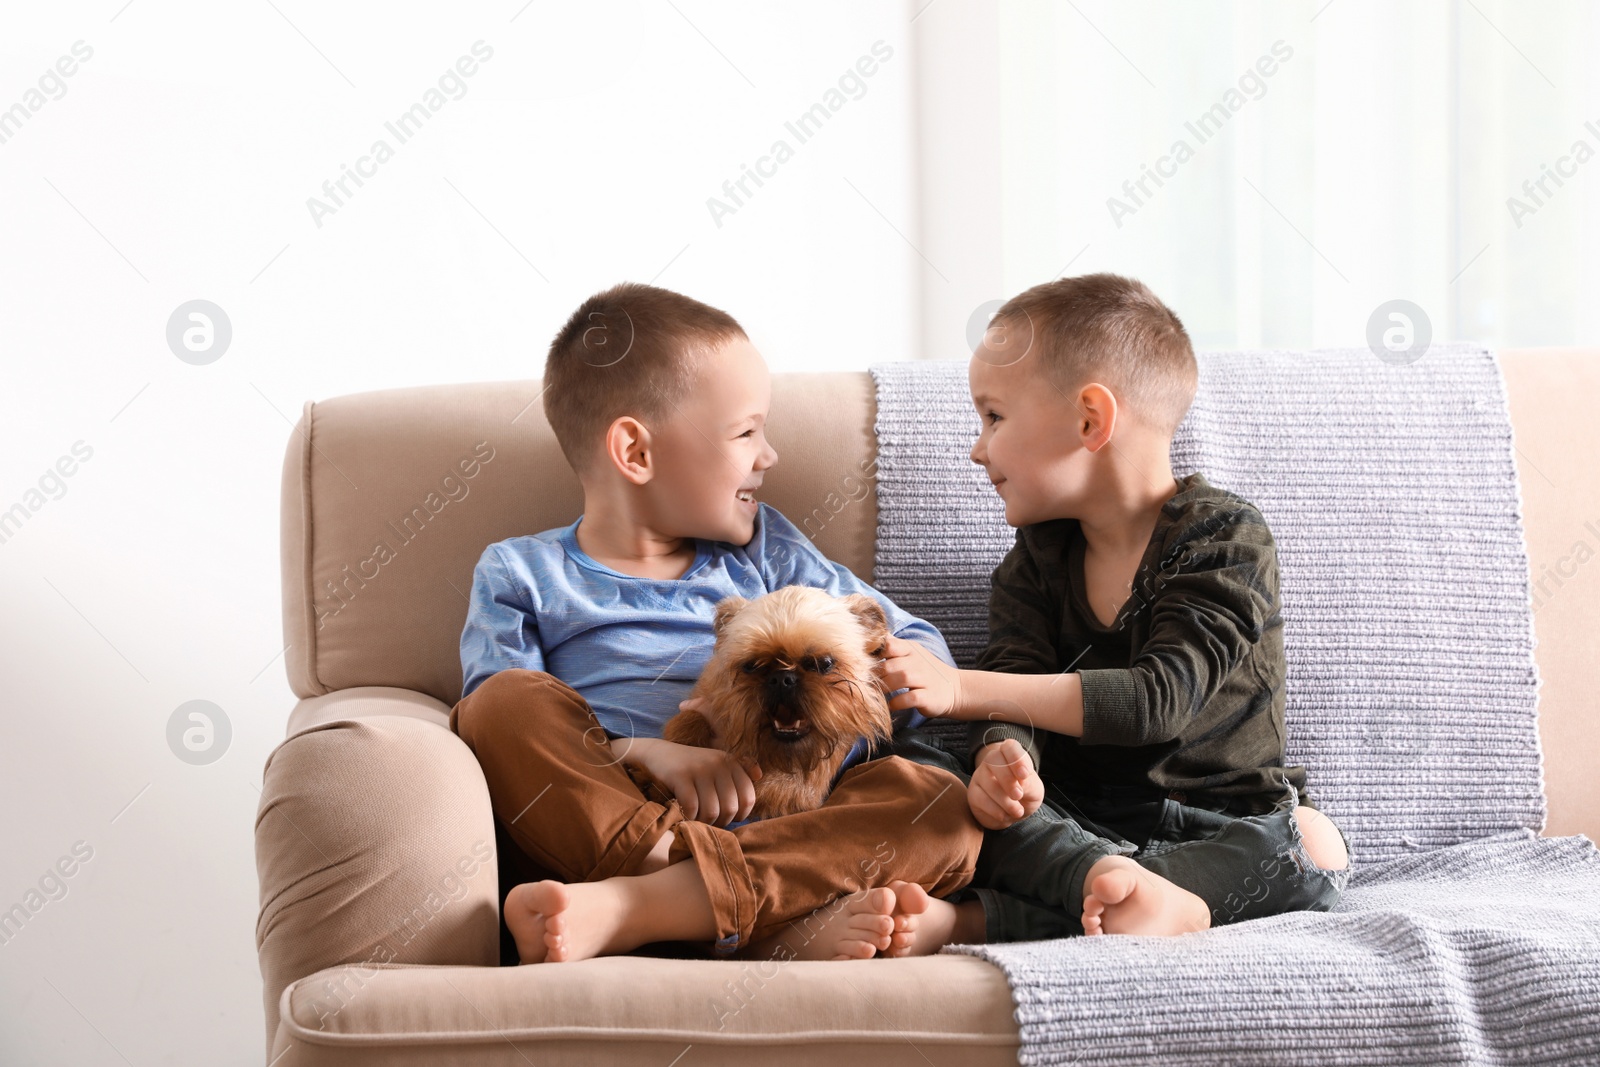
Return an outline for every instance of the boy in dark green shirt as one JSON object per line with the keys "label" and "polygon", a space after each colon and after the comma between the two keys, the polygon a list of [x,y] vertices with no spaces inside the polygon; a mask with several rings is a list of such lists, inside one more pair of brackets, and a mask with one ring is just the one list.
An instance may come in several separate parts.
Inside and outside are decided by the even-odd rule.
{"label": "boy in dark green shirt", "polygon": [[1002,307],[969,365],[969,384],[984,427],[971,452],[1001,496],[1017,540],[991,579],[990,640],[973,670],[954,670],[904,641],[891,641],[884,689],[908,688],[890,704],[972,721],[965,765],[924,732],[902,743],[901,755],[947,767],[967,781],[972,813],[988,831],[972,885],[946,900],[932,900],[918,886],[895,882],[898,927],[914,932],[908,952],[930,952],[949,941],[966,943],[1108,933],[1177,934],[1267,914],[1331,908],[1349,877],[1349,842],[1343,831],[1311,805],[1303,766],[1285,767],[1284,663],[1276,552],[1271,532],[1256,507],[1195,473],[1175,479],[1169,463],[1171,439],[1194,397],[1198,368],[1180,320],[1141,282],[1100,273],[1050,282],[1019,295]]}
{"label": "boy in dark green shirt", "polygon": [[1252,815],[1271,811],[1289,780],[1303,805],[1309,801],[1304,767],[1283,767],[1285,668],[1274,539],[1259,512],[1240,497],[1214,487],[1197,471],[1175,481],[1179,491],[1163,504],[1126,601],[1107,625],[1087,600],[1084,587],[1086,540],[1078,520],[1064,518],[1021,527],[1013,547],[991,577],[990,642],[977,659],[978,670],[1016,674],[1054,673],[1073,662],[1084,708],[1080,735],[1035,731],[1011,722],[975,722],[970,732],[970,752],[1015,737],[1047,781],[1097,785],[1148,784],[1178,800],[1194,795],[1237,799]]}

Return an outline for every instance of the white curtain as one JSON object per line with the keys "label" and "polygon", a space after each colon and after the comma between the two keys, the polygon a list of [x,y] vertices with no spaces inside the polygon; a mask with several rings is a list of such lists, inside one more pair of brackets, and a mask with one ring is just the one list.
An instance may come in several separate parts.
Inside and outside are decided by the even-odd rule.
{"label": "white curtain", "polygon": [[1489,0],[1325,0],[1283,4],[1200,2],[1134,5],[1074,0],[999,3],[1001,227],[1004,288],[1009,294],[1062,273],[1113,270],[1143,277],[1180,314],[1199,347],[1360,345],[1374,309],[1392,299],[1410,300],[1428,314],[1435,340],[1480,340],[1503,346],[1600,344],[1600,77],[1593,72],[1600,38],[1600,4],[1583,0],[1520,5]]}

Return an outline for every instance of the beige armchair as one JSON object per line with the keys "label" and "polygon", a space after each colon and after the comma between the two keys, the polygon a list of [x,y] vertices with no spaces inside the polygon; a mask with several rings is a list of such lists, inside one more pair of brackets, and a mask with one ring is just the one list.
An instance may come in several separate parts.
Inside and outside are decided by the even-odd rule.
{"label": "beige armchair", "polygon": [[[307,404],[290,440],[283,471],[282,548],[286,666],[297,697],[284,741],[267,760],[256,830],[261,909],[257,926],[269,1061],[300,1067],[322,1063],[626,1064],[811,1063],[821,1057],[882,1065],[1015,1063],[1019,1040],[1010,992],[1000,970],[971,955],[787,964],[627,955],[566,964],[501,967],[500,890],[532,875],[498,839],[484,780],[473,756],[446,725],[462,683],[457,649],[473,567],[486,543],[569,523],[581,512],[582,494],[543,417],[536,380],[390,390]],[[813,535],[820,550],[871,580],[877,511],[868,477],[874,451],[872,378],[860,373],[775,374],[769,434],[781,461],[767,474],[763,497]],[[1600,397],[1600,350],[1503,353],[1519,455],[1528,542],[1536,580],[1583,539],[1600,546],[1584,522],[1599,522],[1600,472],[1590,462],[1600,438],[1590,414]],[[1600,788],[1582,763],[1600,739],[1584,695],[1600,637],[1592,600],[1578,591],[1540,605],[1536,617],[1551,835],[1600,831]],[[1593,574],[1567,580],[1594,589]]]}

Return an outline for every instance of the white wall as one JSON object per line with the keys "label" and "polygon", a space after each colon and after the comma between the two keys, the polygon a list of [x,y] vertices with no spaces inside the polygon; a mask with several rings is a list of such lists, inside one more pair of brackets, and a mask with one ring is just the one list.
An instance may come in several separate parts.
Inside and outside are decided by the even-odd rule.
{"label": "white wall", "polygon": [[[0,109],[15,105],[80,39],[91,52],[0,145],[0,325],[0,506],[41,504],[1,545],[0,911],[20,902],[79,840],[93,854],[0,950],[0,1064],[249,1063],[261,1060],[253,834],[261,770],[294,702],[282,672],[277,534],[279,468],[290,424],[304,400],[408,384],[539,377],[547,340],[583,296],[621,279],[654,280],[727,309],[743,322],[775,371],[848,367],[915,355],[915,253],[898,233],[914,233],[909,13],[901,2],[843,3],[782,10],[683,0],[600,5],[330,5],[109,0],[91,5],[6,5],[0,12]],[[494,53],[406,144],[388,134],[395,155],[317,227],[305,205],[481,39]],[[209,366],[180,362],[165,340],[169,315],[195,297],[216,302],[232,321],[231,346]],[[167,722],[179,705],[200,698],[221,706],[233,729],[224,757],[191,767],[168,749]],[[893,53],[804,145],[785,130],[881,40]],[[706,203],[783,138],[794,156],[718,227]],[[30,499],[46,471],[79,440],[93,455],[60,484]]]}

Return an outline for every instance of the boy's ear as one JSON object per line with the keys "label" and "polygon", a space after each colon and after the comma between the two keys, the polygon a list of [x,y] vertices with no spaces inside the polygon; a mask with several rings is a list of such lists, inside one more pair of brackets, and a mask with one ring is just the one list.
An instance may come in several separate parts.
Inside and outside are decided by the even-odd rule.
{"label": "boy's ear", "polygon": [[642,485],[653,477],[651,465],[653,443],[650,429],[632,416],[623,415],[614,420],[607,429],[604,439],[603,458],[628,481]]}
{"label": "boy's ear", "polygon": [[886,657],[889,632],[887,618],[882,606],[875,599],[864,594],[857,593],[842,598],[859,620],[867,637],[865,646],[869,654],[880,660]]}
{"label": "boy's ear", "polygon": [[749,603],[748,599],[738,596],[730,596],[718,602],[714,610],[713,629],[715,637],[720,639],[724,629],[730,619]]}

